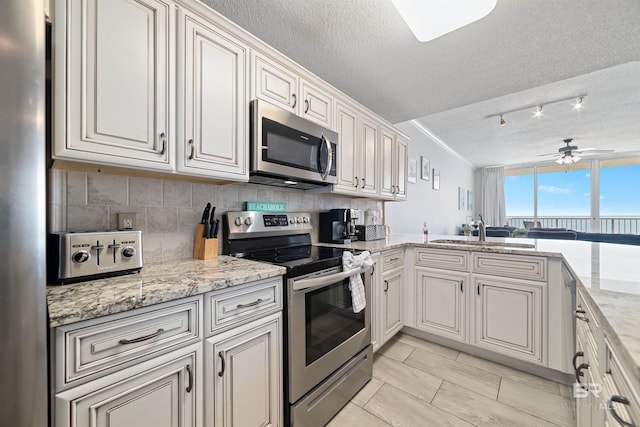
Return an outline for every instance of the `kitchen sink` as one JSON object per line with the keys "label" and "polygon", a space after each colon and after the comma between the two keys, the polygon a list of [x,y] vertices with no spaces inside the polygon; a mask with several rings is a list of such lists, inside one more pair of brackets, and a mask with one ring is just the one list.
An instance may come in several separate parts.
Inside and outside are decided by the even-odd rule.
{"label": "kitchen sink", "polygon": [[510,242],[488,241],[466,240],[446,239],[436,239],[438,240],[429,241],[429,243],[436,243],[460,245],[468,246],[491,247],[502,247],[525,248],[535,248],[535,244],[521,243]]}

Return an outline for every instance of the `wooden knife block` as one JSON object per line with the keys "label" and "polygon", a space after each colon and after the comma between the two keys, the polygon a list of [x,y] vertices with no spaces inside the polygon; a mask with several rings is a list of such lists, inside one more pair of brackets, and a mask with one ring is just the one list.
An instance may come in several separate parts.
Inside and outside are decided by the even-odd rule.
{"label": "wooden knife block", "polygon": [[198,224],[196,231],[195,239],[194,244],[194,251],[193,258],[204,260],[216,258],[218,255],[218,238],[212,238],[206,239],[203,237],[205,226],[204,224]]}

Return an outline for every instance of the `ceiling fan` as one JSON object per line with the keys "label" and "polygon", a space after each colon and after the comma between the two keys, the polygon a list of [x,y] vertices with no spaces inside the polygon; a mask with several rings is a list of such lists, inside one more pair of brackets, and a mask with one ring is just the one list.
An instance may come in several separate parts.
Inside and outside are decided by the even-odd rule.
{"label": "ceiling fan", "polygon": [[567,145],[558,149],[558,153],[545,154],[539,155],[539,157],[546,156],[552,156],[559,157],[555,162],[559,164],[570,164],[579,162],[582,158],[578,155],[588,154],[586,155],[597,154],[602,154],[613,153],[616,151],[612,149],[607,149],[585,148],[581,149],[576,145],[571,145],[573,138],[567,138],[562,141]]}

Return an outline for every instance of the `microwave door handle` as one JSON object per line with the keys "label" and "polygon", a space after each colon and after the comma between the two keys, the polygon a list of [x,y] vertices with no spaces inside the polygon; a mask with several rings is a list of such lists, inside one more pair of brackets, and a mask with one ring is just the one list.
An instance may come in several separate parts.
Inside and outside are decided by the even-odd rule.
{"label": "microwave door handle", "polygon": [[314,278],[296,280],[292,279],[292,287],[294,291],[308,290],[314,288],[319,288],[339,282],[354,275],[363,273],[369,267],[360,267],[360,268],[349,270],[347,271]]}
{"label": "microwave door handle", "polygon": [[327,177],[331,169],[333,161],[333,154],[331,148],[330,142],[323,134],[321,137],[322,141],[325,145],[327,149],[327,153],[328,159],[327,166],[325,170],[322,174],[322,180],[326,180]]}

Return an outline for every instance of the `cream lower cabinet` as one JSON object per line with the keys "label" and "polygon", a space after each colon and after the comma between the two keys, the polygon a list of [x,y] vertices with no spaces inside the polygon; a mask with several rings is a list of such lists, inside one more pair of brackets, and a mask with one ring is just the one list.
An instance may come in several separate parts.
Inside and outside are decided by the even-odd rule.
{"label": "cream lower cabinet", "polygon": [[277,313],[220,334],[206,340],[205,345],[206,369],[205,392],[205,425],[218,427],[227,426],[282,426],[282,380],[281,313]]}
{"label": "cream lower cabinet", "polygon": [[371,319],[371,338],[374,353],[380,348],[382,342],[381,331],[381,316],[378,315],[381,313],[380,303],[381,305],[380,297],[381,288],[380,254],[376,253],[371,255],[373,262],[370,272],[371,276],[371,301],[372,305],[371,310],[372,314]]}
{"label": "cream lower cabinet", "polygon": [[474,276],[474,336],[473,344],[499,352],[506,355],[539,363],[543,363],[543,339],[542,332],[545,325],[545,308],[543,303],[546,299],[546,284],[486,276]]}
{"label": "cream lower cabinet", "polygon": [[201,345],[198,343],[176,352],[169,353],[133,367],[57,394],[55,400],[55,426],[94,427],[120,427],[143,426],[166,427],[195,427],[201,425],[201,419],[196,402],[202,399],[202,374]]}
{"label": "cream lower cabinet", "polygon": [[417,311],[417,328],[461,341],[467,341],[467,301],[465,297],[465,292],[469,292],[469,273],[448,271],[417,267],[415,271]]}
{"label": "cream lower cabinet", "polygon": [[380,347],[403,328],[403,306],[404,272],[403,249],[394,249],[382,253],[381,270],[381,281],[378,290],[378,296],[377,317],[379,317],[379,330],[378,334]]}

